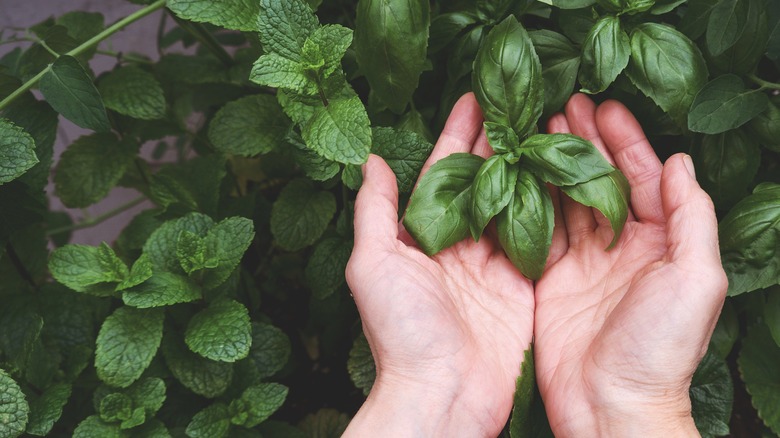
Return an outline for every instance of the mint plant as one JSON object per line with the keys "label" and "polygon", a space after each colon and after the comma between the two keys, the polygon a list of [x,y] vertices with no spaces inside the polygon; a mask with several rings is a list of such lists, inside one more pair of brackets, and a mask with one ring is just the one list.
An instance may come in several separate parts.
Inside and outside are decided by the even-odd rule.
{"label": "mint plant", "polygon": [[[729,296],[690,391],[695,422],[703,436],[780,434],[777,361],[780,356],[780,54],[780,3],[766,0],[461,0],[450,1],[364,0],[133,0],[138,10],[110,24],[99,13],[72,11],[23,29],[0,30],[0,437],[33,436],[120,437],[276,437],[339,436],[374,384],[375,367],[343,274],[352,249],[352,207],[362,181],[360,167],[371,152],[383,157],[396,175],[406,227],[428,255],[466,238],[478,239],[494,218],[500,243],[516,266],[529,278],[539,278],[548,254],[554,218],[547,183],[608,217],[617,242],[627,214],[628,183],[588,142],[570,135],[538,133],[576,90],[624,102],[639,119],[661,159],[681,150],[692,155],[699,181],[712,197],[719,215],[722,262],[730,280]],[[495,154],[487,159],[458,153],[435,164],[410,194],[454,101],[473,90],[484,113],[485,130]],[[528,351],[507,436],[549,435]],[[121,28],[134,33],[133,23],[152,14],[160,20],[154,56],[112,51],[109,42]],[[116,239],[93,247],[70,241],[74,231],[88,229],[146,201],[150,206],[131,219]],[[69,208],[82,209],[99,203],[117,186],[136,190],[138,198],[78,222],[48,206],[53,195]],[[57,161],[53,158],[61,117],[88,131],[69,143]],[[96,74],[89,64],[95,58],[114,60],[111,70]]]}

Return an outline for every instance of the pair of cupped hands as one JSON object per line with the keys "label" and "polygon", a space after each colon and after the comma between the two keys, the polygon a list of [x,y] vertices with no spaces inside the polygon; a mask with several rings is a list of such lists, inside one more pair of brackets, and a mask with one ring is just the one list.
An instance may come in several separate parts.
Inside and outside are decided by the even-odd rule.
{"label": "pair of cupped hands", "polygon": [[[523,356],[533,338],[536,379],[555,436],[697,436],[688,393],[691,378],[706,349],[726,294],[727,281],[721,266],[717,240],[717,221],[711,201],[696,181],[690,156],[677,153],[662,165],[632,114],[618,102],[608,101],[597,107],[588,97],[580,94],[572,96],[563,113],[549,119],[549,132],[573,133],[591,141],[610,163],[622,170],[631,185],[630,212],[622,236],[613,250],[605,251],[613,235],[608,221],[599,212],[575,202],[556,190],[551,191],[556,212],[552,246],[544,275],[535,283],[523,277],[506,257],[491,230],[477,243],[469,238],[428,258],[398,223],[398,195],[394,174],[382,159],[372,155],[363,168],[364,180],[355,204],[355,245],[346,273],[376,365],[377,377],[369,396],[343,436],[442,437],[496,437],[509,417]],[[482,128],[482,115],[473,94],[466,94],[457,102],[422,173],[438,160],[452,153],[468,152],[487,158],[492,152]]]}

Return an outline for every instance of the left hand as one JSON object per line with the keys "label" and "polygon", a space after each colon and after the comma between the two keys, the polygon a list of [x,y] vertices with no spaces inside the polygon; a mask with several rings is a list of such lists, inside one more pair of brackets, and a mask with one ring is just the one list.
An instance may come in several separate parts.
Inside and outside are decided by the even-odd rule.
{"label": "left hand", "polygon": [[[344,436],[497,436],[505,425],[511,411],[516,378],[519,374],[524,351],[528,349],[532,338],[534,303],[532,283],[521,275],[508,259],[494,237],[486,234],[477,244],[469,238],[429,258],[419,249],[397,221],[398,194],[394,174],[382,159],[372,155],[364,166],[364,181],[355,204],[355,245],[347,270],[347,280],[362,318],[364,330],[376,363],[377,377],[369,398],[353,420]],[[473,94],[468,93],[455,105],[442,134],[422,172],[439,159],[456,152],[470,152],[485,157],[492,152],[481,129],[482,115]]]}

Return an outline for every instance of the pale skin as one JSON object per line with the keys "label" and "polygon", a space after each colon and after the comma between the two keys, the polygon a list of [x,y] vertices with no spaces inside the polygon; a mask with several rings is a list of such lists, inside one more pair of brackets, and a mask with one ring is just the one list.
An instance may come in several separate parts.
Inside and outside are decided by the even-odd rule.
{"label": "pale skin", "polygon": [[[355,205],[355,247],[346,273],[377,365],[377,379],[369,397],[343,436],[497,436],[507,421],[523,354],[534,337],[536,377],[555,436],[696,436],[688,394],[691,377],[706,348],[725,296],[727,284],[720,262],[717,241],[717,223],[710,199],[695,181],[689,157],[679,153],[661,164],[629,110],[612,100],[597,107],[585,95],[574,95],[562,113],[550,118],[549,132],[571,132],[592,141],[605,157],[624,172],[631,186],[630,213],[622,236],[614,249],[605,251],[613,233],[601,213],[580,205],[553,190],[557,221],[545,274],[533,285],[508,262],[490,231],[477,244],[469,238],[429,258],[417,248],[397,220],[397,191],[393,173],[379,157],[372,156],[364,167],[364,181]],[[492,153],[481,129],[481,112],[472,94],[460,98],[423,172],[439,159],[456,152],[470,152],[484,157]]]}

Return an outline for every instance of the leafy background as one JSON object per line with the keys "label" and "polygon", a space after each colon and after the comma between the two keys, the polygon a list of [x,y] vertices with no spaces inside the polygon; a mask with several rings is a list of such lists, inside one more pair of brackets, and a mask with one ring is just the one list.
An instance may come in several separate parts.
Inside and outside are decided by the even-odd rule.
{"label": "leafy background", "polygon": [[[455,99],[470,89],[473,60],[491,28],[511,13],[528,29],[543,67],[546,116],[560,109],[570,93],[580,89],[625,102],[638,117],[662,159],[680,150],[692,154],[699,178],[719,210],[722,259],[730,280],[729,295],[707,355],[694,377],[691,392],[697,425],[704,436],[774,436],[780,432],[780,225],[780,84],[780,3],[770,0],[656,0],[492,1],[260,0],[158,0],[111,24],[98,14],[73,11],[24,29],[2,29],[1,44],[19,48],[0,52],[0,301],[0,435],[105,436],[339,436],[373,382],[373,362],[342,273],[351,249],[351,210],[360,177],[359,166],[370,151],[385,157],[398,177],[403,203]],[[71,233],[99,221],[76,222],[49,208],[51,195],[70,208],[86,208],[104,198],[115,185],[135,189],[143,196],[107,213],[103,219],[148,200],[151,206],[135,216],[115,241],[97,246],[67,245]],[[155,56],[111,52],[105,43],[116,30],[165,7]],[[517,410],[511,435],[547,434],[538,395],[526,381],[518,383]],[[51,158],[61,116],[89,131],[73,141],[55,164]],[[110,59],[114,68],[95,77],[88,61]],[[152,144],[153,154],[139,155],[140,146]],[[43,192],[53,174],[54,194]],[[167,153],[176,158],[171,164],[158,160]]]}

